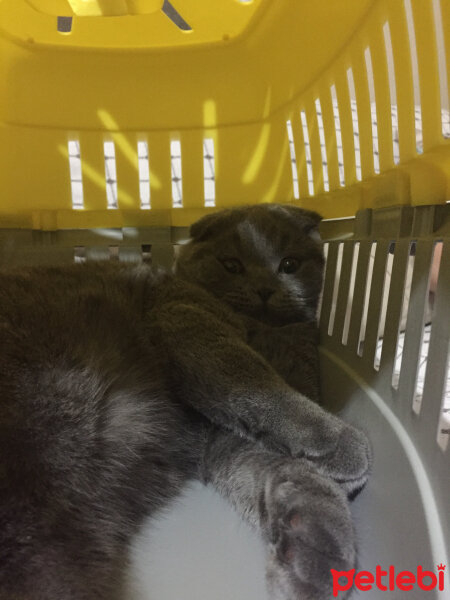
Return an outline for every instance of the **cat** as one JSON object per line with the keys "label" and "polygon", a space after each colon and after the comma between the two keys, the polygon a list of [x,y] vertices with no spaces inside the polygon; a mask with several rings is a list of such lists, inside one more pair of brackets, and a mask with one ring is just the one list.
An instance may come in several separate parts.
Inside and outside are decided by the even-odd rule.
{"label": "cat", "polygon": [[[318,347],[318,332],[316,324],[317,305],[322,285],[324,259],[318,228],[321,217],[316,213],[278,205],[260,205],[216,212],[202,219],[191,227],[191,238],[188,244],[180,246],[175,267],[177,275],[206,289],[243,317],[248,334],[247,341],[251,347],[261,354],[287,383],[312,400],[319,401],[320,393]],[[299,231],[303,233],[300,244],[298,239]]]}
{"label": "cat", "polygon": [[[273,600],[321,600],[332,596],[331,568],[347,570],[355,565],[356,547],[347,497],[365,485],[370,467],[370,447],[364,434],[327,412],[290,386],[248,342],[248,323],[269,323],[271,328],[295,324],[297,317],[313,320],[321,278],[320,246],[314,236],[319,217],[313,213],[276,205],[208,216],[191,227],[192,242],[183,249],[175,275],[143,265],[89,263],[60,267],[25,268],[0,272],[0,600],[123,600],[127,547],[143,521],[179,494],[188,480],[197,479],[216,488],[260,532],[267,545],[267,579]],[[234,268],[243,255],[214,256],[214,247],[207,246],[213,230],[225,226],[237,245],[254,249],[254,257],[277,257],[272,241],[286,239],[289,251],[279,276],[273,277],[273,261],[266,291],[259,307],[244,300],[242,285],[234,305],[230,288],[227,297],[216,292]],[[202,283],[189,266],[190,251],[197,267],[215,261],[216,276]],[[283,294],[270,286],[285,287]]]}

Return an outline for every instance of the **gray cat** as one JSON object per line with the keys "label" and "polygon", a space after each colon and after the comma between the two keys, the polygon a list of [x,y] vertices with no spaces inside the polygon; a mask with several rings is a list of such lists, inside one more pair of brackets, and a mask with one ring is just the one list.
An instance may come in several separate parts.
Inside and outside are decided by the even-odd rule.
{"label": "gray cat", "polygon": [[278,205],[265,205],[216,212],[194,224],[190,230],[192,238],[187,246],[181,246],[175,270],[179,276],[202,287],[233,308],[242,318],[247,331],[247,342],[272,365],[287,383],[311,399],[319,401],[318,333],[316,323],[317,304],[321,289],[324,259],[317,227],[321,219],[317,213]]}
{"label": "gray cat", "polygon": [[36,268],[0,273],[0,600],[120,600],[123,596],[126,548],[145,517],[152,514],[178,494],[188,479],[196,478],[211,484],[230,500],[243,517],[259,529],[268,546],[267,576],[274,600],[322,600],[331,597],[330,569],[349,570],[355,564],[355,542],[347,497],[365,485],[371,456],[366,437],[293,389],[248,342],[251,336],[257,348],[262,329],[288,328],[301,321],[314,319],[321,281],[322,257],[314,231],[320,218],[313,213],[278,205],[227,212],[204,218],[191,228],[192,241],[180,254],[177,277],[145,267],[95,263],[58,268]]}

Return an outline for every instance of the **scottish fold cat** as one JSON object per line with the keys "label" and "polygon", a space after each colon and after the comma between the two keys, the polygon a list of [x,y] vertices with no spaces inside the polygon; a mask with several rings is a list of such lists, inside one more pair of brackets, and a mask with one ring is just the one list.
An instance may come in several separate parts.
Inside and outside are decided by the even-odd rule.
{"label": "scottish fold cat", "polygon": [[[300,393],[302,377],[284,372],[283,356],[272,357],[272,345],[263,346],[267,331],[274,335],[314,320],[322,274],[321,248],[315,233],[319,216],[296,208],[276,205],[247,208],[206,217],[191,227],[192,241],[181,250],[176,275],[152,270],[149,266],[102,263],[2,271],[0,278],[0,600],[122,600],[127,547],[146,516],[154,514],[181,491],[187,480],[196,479],[214,486],[261,535],[267,545],[267,579],[272,598],[279,600],[320,600],[331,597],[331,568],[347,570],[355,566],[355,539],[347,499],[365,484],[370,466],[370,449],[365,436]],[[292,345],[307,379],[316,366],[307,367],[309,352]]]}
{"label": "scottish fold cat", "polygon": [[324,261],[318,227],[320,220],[319,214],[290,207],[275,205],[264,205],[218,212],[205,217],[191,227],[192,237],[187,245],[181,246],[176,264],[177,275],[197,284],[230,306],[242,319],[246,327],[248,344],[265,358],[287,383],[311,399],[319,400],[318,333],[316,323],[317,306],[321,288]]}

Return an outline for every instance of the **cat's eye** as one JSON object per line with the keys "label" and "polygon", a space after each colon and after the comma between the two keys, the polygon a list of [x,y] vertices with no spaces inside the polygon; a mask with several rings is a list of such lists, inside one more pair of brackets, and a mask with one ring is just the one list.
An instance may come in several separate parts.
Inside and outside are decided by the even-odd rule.
{"label": "cat's eye", "polygon": [[300,265],[300,261],[298,259],[291,257],[285,257],[280,263],[279,268],[279,272],[289,274],[291,274],[297,271]]}
{"label": "cat's eye", "polygon": [[239,260],[234,258],[229,258],[231,259],[224,259],[221,261],[226,270],[231,273],[234,274],[242,273],[244,270],[244,268],[242,264]]}

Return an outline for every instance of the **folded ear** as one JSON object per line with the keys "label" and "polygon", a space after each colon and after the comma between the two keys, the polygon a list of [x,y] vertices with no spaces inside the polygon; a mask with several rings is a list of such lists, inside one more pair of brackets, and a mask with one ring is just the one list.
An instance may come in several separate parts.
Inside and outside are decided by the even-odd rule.
{"label": "folded ear", "polygon": [[238,215],[239,209],[229,210],[231,209],[225,209],[214,213],[206,215],[191,225],[190,230],[190,237],[195,241],[203,241],[208,238],[221,231],[229,224],[233,223],[238,220]]}
{"label": "folded ear", "polygon": [[289,205],[280,205],[280,208],[288,213],[295,222],[298,227],[306,234],[307,234],[314,239],[320,240],[320,236],[318,230],[319,225],[322,219],[322,216],[316,212],[298,207]]}
{"label": "folded ear", "polygon": [[[190,226],[190,237],[197,242],[203,241],[216,234],[224,232],[225,229],[236,224],[246,216],[248,210],[253,209],[246,206],[238,208],[221,210],[205,216]],[[294,220],[297,227],[304,233],[315,239],[320,240],[318,230],[318,226],[322,218],[318,213],[290,205],[268,204],[263,206],[268,207],[272,211],[280,213],[292,220]]]}

